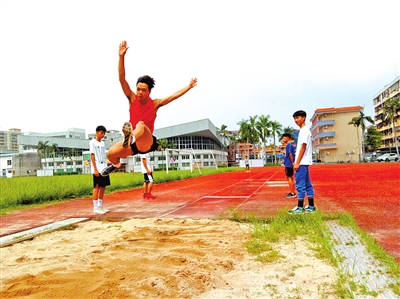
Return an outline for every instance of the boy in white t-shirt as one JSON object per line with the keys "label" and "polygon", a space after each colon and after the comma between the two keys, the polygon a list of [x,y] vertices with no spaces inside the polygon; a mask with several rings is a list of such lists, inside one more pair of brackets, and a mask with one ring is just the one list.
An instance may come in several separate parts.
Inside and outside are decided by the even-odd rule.
{"label": "boy in white t-shirt", "polygon": [[143,195],[143,199],[155,199],[156,197],[152,195],[152,193],[151,192],[154,184],[153,171],[152,166],[150,160],[150,156],[147,152],[146,154],[142,154],[140,155],[141,161],[141,169],[144,176],[144,181],[143,188],[144,192]]}
{"label": "boy in white t-shirt", "polygon": [[107,167],[106,160],[106,149],[105,144],[103,140],[107,129],[103,126],[98,126],[96,129],[96,137],[89,142],[89,147],[91,163],[91,172],[93,175],[93,198],[94,214],[104,214],[110,211],[102,207],[103,196],[105,192],[106,186],[110,185],[110,180],[109,176],[105,177],[101,176],[101,171]]}
{"label": "boy in white t-shirt", "polygon": [[[314,189],[310,179],[309,166],[312,165],[312,138],[310,129],[305,123],[306,117],[307,115],[305,111],[299,110],[294,113],[293,116],[295,122],[300,128],[298,137],[295,157],[296,159],[293,168],[296,173],[296,186],[298,198],[298,204],[296,207],[289,211],[289,213],[298,214],[306,212],[315,212],[314,199]],[[308,206],[304,207],[304,201],[306,194],[308,199]]]}

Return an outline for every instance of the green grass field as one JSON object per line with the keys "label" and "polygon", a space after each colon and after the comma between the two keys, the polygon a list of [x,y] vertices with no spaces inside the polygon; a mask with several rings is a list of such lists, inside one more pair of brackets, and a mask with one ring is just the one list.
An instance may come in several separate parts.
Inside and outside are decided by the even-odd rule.
{"label": "green grass field", "polygon": [[[90,197],[93,189],[92,174],[84,174],[82,175],[54,176],[48,177],[26,177],[4,178],[0,179],[0,204],[1,216],[15,210],[30,207],[51,202],[64,201],[76,198]],[[240,170],[240,167],[219,167],[218,171],[216,168],[202,169],[200,173],[197,169],[192,172],[188,170],[169,170],[168,174],[164,171],[156,171],[157,183],[161,183],[223,172]],[[134,188],[140,188],[143,184],[143,175],[140,173],[117,173],[111,174],[111,185],[106,188],[106,194],[118,191],[128,190]]]}

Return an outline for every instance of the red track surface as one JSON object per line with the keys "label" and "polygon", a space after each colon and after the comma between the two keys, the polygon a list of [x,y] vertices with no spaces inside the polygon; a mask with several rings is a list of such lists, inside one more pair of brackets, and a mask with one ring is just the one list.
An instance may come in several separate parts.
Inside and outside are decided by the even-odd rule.
{"label": "red track surface", "polygon": [[[91,199],[76,199],[55,205],[18,211],[0,217],[2,236],[73,217],[86,217],[95,219],[156,218],[209,218],[227,215],[230,210],[236,210],[244,214],[250,213],[259,216],[274,216],[280,208],[291,208],[297,204],[297,199],[285,199],[284,195],[289,191],[282,167],[253,168],[249,173],[243,171],[219,174],[155,185],[153,193],[158,197],[154,200],[143,200],[141,188],[106,195],[103,204],[112,211],[104,215],[93,215]],[[400,163],[370,163],[361,164],[315,165],[311,167],[311,178],[316,191],[315,202],[317,208],[326,213],[349,212],[361,228],[370,233],[400,264]]]}

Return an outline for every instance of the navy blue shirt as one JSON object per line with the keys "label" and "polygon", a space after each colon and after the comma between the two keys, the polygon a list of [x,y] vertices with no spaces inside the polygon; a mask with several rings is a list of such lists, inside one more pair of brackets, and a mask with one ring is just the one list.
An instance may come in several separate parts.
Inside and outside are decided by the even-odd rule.
{"label": "navy blue shirt", "polygon": [[287,167],[293,167],[293,165],[289,157],[290,152],[292,155],[293,162],[295,162],[295,152],[296,150],[294,144],[292,142],[288,142],[286,146],[286,154],[284,160],[284,166]]}

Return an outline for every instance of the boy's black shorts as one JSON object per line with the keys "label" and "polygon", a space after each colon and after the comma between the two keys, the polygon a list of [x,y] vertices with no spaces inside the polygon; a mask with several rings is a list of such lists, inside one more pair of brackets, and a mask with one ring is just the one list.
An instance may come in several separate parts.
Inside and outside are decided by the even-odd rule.
{"label": "boy's black shorts", "polygon": [[105,187],[110,185],[110,177],[108,176],[101,176],[103,175],[95,176],[93,173],[93,188],[95,188],[97,184],[100,187]]}
{"label": "boy's black shorts", "polygon": [[136,143],[135,141],[132,145],[131,143],[131,147],[133,154],[133,155],[140,154],[144,154],[149,152],[156,151],[158,149],[159,145],[157,141],[157,139],[153,134],[153,143],[151,147],[148,151],[144,152],[142,152],[137,149]]}
{"label": "boy's black shorts", "polygon": [[144,182],[147,183],[154,182],[154,180],[153,173],[149,174],[145,173],[143,174],[144,176]]}
{"label": "boy's black shorts", "polygon": [[285,167],[285,173],[287,177],[291,177],[295,174],[294,173],[293,167]]}

